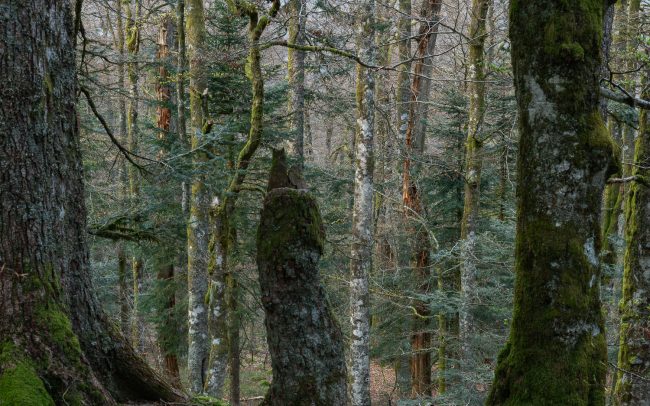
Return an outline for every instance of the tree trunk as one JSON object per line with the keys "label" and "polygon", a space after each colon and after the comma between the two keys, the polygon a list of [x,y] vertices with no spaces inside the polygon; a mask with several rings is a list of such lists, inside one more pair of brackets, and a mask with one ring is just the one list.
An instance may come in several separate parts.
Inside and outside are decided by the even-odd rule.
{"label": "tree trunk", "polygon": [[257,237],[257,259],[262,301],[265,312],[265,323],[273,373],[273,379],[263,404],[271,406],[300,405],[315,405],[320,406],[345,405],[347,400],[344,343],[340,329],[328,306],[324,290],[320,282],[318,263],[323,252],[325,237],[323,224],[316,201],[306,189],[292,189],[291,179],[286,169],[283,151],[275,151],[269,182],[269,191],[264,201]]}
{"label": "tree trunk", "polygon": [[[647,110],[642,110],[639,119],[640,126],[635,148],[635,155],[632,175],[645,180],[645,184],[637,181],[630,185],[626,203],[626,249],[624,262],[623,295],[620,306],[621,320],[617,378],[614,396],[616,405],[640,406],[646,404],[650,398],[650,346],[649,342],[650,326],[650,297],[647,293],[650,289],[650,191],[647,186],[650,175],[650,116]],[[646,74],[643,98],[650,99],[650,93],[647,89],[650,76],[650,71],[646,70]]]}
{"label": "tree trunk", "polygon": [[202,105],[202,96],[207,87],[206,65],[203,60],[205,28],[203,0],[188,0],[186,26],[188,48],[190,85],[191,148],[196,151],[193,158],[194,172],[191,187],[189,203],[189,216],[187,232],[188,246],[188,315],[189,323],[188,342],[188,375],[190,390],[194,393],[203,393],[206,378],[209,346],[208,327],[208,317],[205,300],[208,286],[209,194],[206,182],[206,167],[209,158],[202,148],[206,148],[203,133],[204,119]]}
{"label": "tree trunk", "polygon": [[[422,220],[424,210],[414,178],[416,171],[414,167],[412,157],[420,157],[424,151],[424,135],[425,129],[423,114],[426,110],[425,106],[429,96],[431,66],[437,37],[439,14],[442,2],[438,0],[427,0],[422,4],[421,15],[422,21],[417,38],[416,64],[410,91],[405,138],[405,154],[402,189],[402,197],[410,233],[413,237],[412,248],[411,267],[415,273],[414,279],[418,285],[417,289],[419,293],[426,294],[430,289],[430,257],[431,243],[428,230]],[[428,309],[428,304],[422,301],[417,301],[413,304],[417,312],[412,321],[411,349],[412,353],[410,362],[411,378],[411,391],[413,396],[431,395],[431,315]]]}
{"label": "tree trunk", "polygon": [[[372,265],[373,231],[373,209],[374,185],[373,181],[374,159],[374,72],[357,63],[356,80],[356,112],[357,124],[355,135],[354,162],[355,166],[351,256],[350,267],[351,276],[350,287],[350,319],[352,327],[352,334],[350,348],[350,358],[351,400],[353,406],[370,406],[370,302],[368,280]],[[376,52],[374,25],[375,19],[375,0],[363,0],[357,11],[357,55],[369,64],[374,64]]]}
{"label": "tree trunk", "polygon": [[[227,188],[223,191],[221,200],[215,199],[211,214],[213,225],[212,230],[209,273],[210,277],[210,288],[208,294],[211,342],[209,374],[206,389],[209,394],[217,397],[221,396],[226,374],[226,362],[239,356],[238,344],[239,324],[238,302],[226,302],[225,297],[236,298],[230,288],[236,288],[235,277],[230,272],[227,266],[228,253],[231,234],[231,226],[229,222],[235,212],[237,200],[247,174],[247,170],[262,140],[264,111],[264,79],[262,75],[259,42],[261,36],[269,22],[269,18],[274,16],[279,8],[279,2],[275,0],[268,14],[260,18],[257,7],[249,3],[243,4],[230,2],[229,5],[233,12],[247,14],[250,21],[248,31],[250,46],[248,60],[247,78],[251,81],[252,95],[249,138],[238,154],[232,177]],[[234,346],[229,349],[227,341],[229,336],[236,339]],[[231,373],[238,374],[238,360]],[[238,328],[236,332],[228,332],[229,326]],[[238,376],[234,378],[235,385],[239,380]],[[228,312],[225,311],[228,304]]]}
{"label": "tree trunk", "polygon": [[[186,68],[187,64],[186,57],[185,26],[185,0],[178,0],[176,10],[177,28],[178,32],[177,37],[178,50],[177,61],[177,78],[176,82],[177,112],[177,123],[178,139],[184,146],[188,146],[188,142],[186,130],[186,96],[185,92]],[[190,190],[188,182],[184,181],[181,184],[181,205],[183,213],[187,216],[189,213],[189,202]]]}
{"label": "tree trunk", "polygon": [[92,288],[86,241],[86,225],[82,169],[75,106],[76,83],[73,21],[69,2],[9,1],[3,3],[5,23],[0,25],[0,37],[6,39],[6,46],[0,50],[0,75],[11,85],[0,88],[0,165],[0,230],[3,236],[13,237],[0,239],[0,403],[13,405],[94,404],[113,404],[115,400],[178,400],[179,396],[141,360],[101,310]]}
{"label": "tree trunk", "polygon": [[[287,66],[289,89],[289,102],[288,111],[290,126],[290,131],[293,137],[293,153],[302,166],[304,159],[305,101],[305,52],[292,48],[288,48],[288,55]],[[306,10],[307,4],[305,0],[290,0],[288,4],[290,17],[289,16],[288,39],[289,44],[304,45],[306,14]]]}
{"label": "tree trunk", "polygon": [[616,166],[613,144],[603,124],[599,109],[599,74],[601,67],[602,22],[606,4],[601,0],[573,1],[515,0],[510,4],[512,53],[521,137],[518,164],[518,202],[515,259],[516,280],[514,314],[508,343],[499,357],[494,383],[487,401],[488,405],[548,404],[559,405],[605,405],[606,346],[599,294],[599,261],[600,247],[599,216],[605,182]]}
{"label": "tree trunk", "polygon": [[[174,137],[176,125],[172,111],[174,104],[173,91],[170,85],[168,67],[173,65],[170,51],[176,50],[175,44],[176,30],[176,21],[171,15],[165,14],[160,23],[158,41],[158,59],[159,67],[158,71],[157,96],[158,101],[157,112],[157,126],[160,130],[159,139],[162,143],[162,148],[158,154],[162,158],[167,154]],[[180,374],[179,373],[178,360],[173,350],[161,345],[164,358],[165,371],[171,379],[178,382]],[[176,295],[174,289],[163,289],[168,295],[165,299],[165,303],[162,312],[168,326],[173,326],[171,318],[173,313],[176,300]],[[161,264],[156,277],[164,283],[174,284],[174,263],[170,262]]]}
{"label": "tree trunk", "polygon": [[[474,317],[475,307],[480,301],[477,293],[479,289],[477,281],[476,244],[479,216],[480,192],[482,161],[482,139],[485,135],[482,129],[486,107],[485,94],[486,90],[485,81],[485,58],[486,22],[490,0],[472,0],[469,54],[469,81],[468,85],[469,103],[468,133],[465,148],[465,185],[463,217],[461,223],[461,262],[460,266],[461,280],[459,319],[459,340],[461,348],[461,368],[466,371],[470,371],[477,367],[473,359],[475,346],[473,340],[477,334],[476,321]],[[475,386],[471,382],[467,382],[465,393]]]}
{"label": "tree trunk", "polygon": [[411,45],[412,27],[411,14],[412,4],[411,0],[398,0],[399,18],[397,27],[398,33],[398,59],[400,63],[398,67],[396,93],[397,113],[396,119],[399,141],[406,139],[406,131],[408,123],[409,102],[411,98],[410,90],[410,73],[412,56],[411,55]]}

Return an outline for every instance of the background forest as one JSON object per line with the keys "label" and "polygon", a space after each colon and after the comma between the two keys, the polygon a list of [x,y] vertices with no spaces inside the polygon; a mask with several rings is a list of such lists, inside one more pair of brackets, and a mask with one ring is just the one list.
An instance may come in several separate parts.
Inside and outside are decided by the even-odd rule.
{"label": "background forest", "polygon": [[[92,276],[102,307],[135,348],[160,373],[204,403],[221,399],[231,405],[257,405],[273,382],[264,319],[265,296],[258,277],[258,229],[275,149],[286,149],[291,184],[309,190],[318,204],[326,234],[319,270],[329,306],[342,331],[353,404],[396,405],[477,405],[486,402],[501,349],[505,346],[512,325],[515,275],[517,160],[531,151],[520,147],[507,0],[301,0],[275,1],[235,0],[79,0],[77,55],[78,105]],[[647,92],[648,4],[639,0],[624,0],[606,9],[600,84],[613,100],[601,101],[608,132],[620,147],[621,172],[609,181],[602,202],[602,232],[600,291],[605,322],[607,357],[606,401],[613,404],[634,358],[619,359],[624,266],[628,220],[624,204],[634,181],[634,142],[640,132],[639,109]],[[370,357],[369,399],[355,389],[364,378],[363,357]],[[519,194],[545,192],[540,189],[519,185]],[[584,50],[564,49],[572,58]],[[271,257],[284,255],[281,245]],[[539,32],[539,42],[552,34]]]}

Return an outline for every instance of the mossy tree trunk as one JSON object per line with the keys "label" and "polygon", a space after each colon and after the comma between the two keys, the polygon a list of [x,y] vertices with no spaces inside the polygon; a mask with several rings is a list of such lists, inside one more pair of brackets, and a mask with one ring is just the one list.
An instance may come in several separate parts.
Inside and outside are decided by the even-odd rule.
{"label": "mossy tree trunk", "polygon": [[[478,295],[477,255],[476,249],[479,215],[481,174],[483,157],[483,141],[486,137],[483,129],[486,106],[486,75],[485,42],[487,38],[486,23],[490,0],[472,0],[469,52],[469,81],[467,90],[469,94],[468,132],[465,147],[465,171],[464,204],[460,238],[461,253],[460,258],[461,288],[460,293],[459,326],[460,362],[461,370],[472,371],[476,366],[473,359],[475,346],[473,340],[477,332],[474,315],[475,309],[473,305],[480,303]],[[474,386],[471,382],[467,382],[466,391],[470,391]]]}
{"label": "mossy tree trunk", "polygon": [[[352,327],[352,334],[350,346],[350,397],[353,406],[370,406],[370,300],[368,280],[372,265],[373,240],[374,154],[375,79],[373,71],[357,63],[356,72],[356,121],[354,151],[354,197],[352,213],[352,236],[350,270],[350,320]],[[375,0],[362,0],[356,11],[356,41],[357,55],[368,64],[374,64],[376,57],[375,30]]]}
{"label": "mossy tree trunk", "polygon": [[[644,182],[634,181],[630,186],[625,208],[626,226],[626,248],[624,261],[623,294],[620,306],[621,321],[617,379],[614,396],[615,404],[620,405],[638,406],[645,405],[650,399],[650,294],[650,221],[650,189],[647,184],[650,177],[650,115],[647,110],[642,110],[639,119],[640,125],[635,147],[632,175]],[[645,90],[641,96],[646,99],[650,99],[648,87],[650,72],[646,69]]]}
{"label": "mossy tree trunk", "polygon": [[187,252],[188,264],[188,375],[190,390],[195,393],[202,393],[206,382],[209,350],[208,319],[205,300],[208,286],[209,200],[206,171],[209,160],[206,151],[207,146],[203,132],[204,118],[202,106],[202,96],[207,87],[206,65],[203,59],[204,54],[205,28],[203,0],[187,0],[186,32],[188,49],[190,86],[190,134],[191,148],[196,151],[193,156],[193,171],[189,203],[189,215],[187,232],[188,246]]}
{"label": "mossy tree trunk", "polygon": [[92,286],[86,241],[86,225],[82,165],[75,107],[76,82],[73,20],[69,1],[12,1],[4,2],[0,35],[6,42],[0,53],[0,75],[11,85],[0,88],[0,182],[0,230],[5,238],[0,239],[0,403],[4,405],[107,404],[130,400],[178,400],[178,396],[135,354],[125,338],[111,323],[101,310]]}
{"label": "mossy tree trunk", "polygon": [[[259,40],[271,19],[277,14],[280,4],[277,0],[273,1],[268,13],[261,16],[257,6],[244,0],[228,0],[229,9],[237,14],[243,14],[249,17],[248,35],[250,45],[246,72],[252,88],[250,128],[247,141],[239,152],[234,167],[233,174],[227,187],[221,195],[221,199],[215,199],[211,212],[212,226],[211,233],[209,274],[210,278],[210,288],[207,296],[209,308],[211,341],[209,375],[206,384],[207,393],[220,397],[225,379],[227,359],[231,360],[232,371],[231,379],[234,383],[234,387],[238,388],[239,339],[239,313],[236,298],[237,281],[235,276],[227,266],[229,246],[232,230],[230,220],[235,212],[237,200],[247,174],[247,170],[262,140],[264,107],[264,79],[262,73]],[[231,398],[238,402],[239,396],[236,390],[231,392]]]}
{"label": "mossy tree trunk", "polygon": [[488,405],[605,405],[606,347],[599,296],[600,210],[605,181],[616,167],[615,149],[603,124],[599,109],[599,81],[603,19],[606,4],[601,0],[513,0],[510,5],[510,33],[516,92],[518,102],[520,141],[518,166],[517,229],[515,256],[516,279],[514,312],[509,341],[499,357]]}
{"label": "mossy tree trunk", "polygon": [[265,312],[265,323],[273,373],[273,380],[263,403],[268,406],[309,405],[326,406],[347,404],[345,351],[342,333],[328,305],[326,296],[320,281],[318,263],[324,249],[325,233],[317,203],[307,190],[292,188],[292,180],[287,172],[284,160],[284,151],[275,152],[269,182],[269,191],[264,201],[257,236],[257,260],[262,302]]}

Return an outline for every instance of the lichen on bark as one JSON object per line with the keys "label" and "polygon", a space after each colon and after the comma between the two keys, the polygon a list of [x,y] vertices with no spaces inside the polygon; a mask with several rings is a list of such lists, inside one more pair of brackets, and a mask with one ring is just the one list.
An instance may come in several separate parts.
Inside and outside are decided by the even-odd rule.
{"label": "lichen on bark", "polygon": [[599,98],[598,76],[601,68],[602,23],[605,4],[602,0],[572,0],[535,1],[513,0],[510,6],[512,56],[520,122],[520,139],[518,170],[515,305],[509,341],[499,358],[487,405],[603,405],[605,401],[606,346],[599,294],[600,210],[605,181],[616,169],[616,152],[598,110]]}
{"label": "lichen on bark", "polygon": [[[620,305],[621,324],[620,329],[620,342],[614,401],[616,405],[640,406],[646,404],[650,398],[650,347],[648,335],[650,331],[650,192],[647,185],[640,182],[633,182],[629,188],[625,204],[626,232],[626,248],[624,260],[623,293]],[[632,175],[646,179],[650,177],[650,118],[647,110],[643,110],[640,115],[639,135],[636,141]],[[647,89],[650,73],[646,71],[644,81]],[[650,98],[650,91],[644,90],[643,98]]]}

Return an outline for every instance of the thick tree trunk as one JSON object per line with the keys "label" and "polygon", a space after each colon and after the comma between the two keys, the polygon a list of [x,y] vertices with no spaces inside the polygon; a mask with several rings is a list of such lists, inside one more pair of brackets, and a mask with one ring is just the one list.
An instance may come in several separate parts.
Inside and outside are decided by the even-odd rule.
{"label": "thick tree trunk", "polygon": [[[354,162],[355,166],[351,256],[350,267],[351,274],[350,289],[350,319],[352,327],[352,334],[350,348],[350,360],[351,400],[353,406],[370,406],[370,302],[368,280],[372,265],[373,233],[373,210],[374,184],[373,180],[374,162],[374,73],[357,63],[356,80],[356,112],[357,124],[355,134]],[[363,0],[357,11],[357,54],[369,64],[374,64],[376,53],[374,25],[375,21],[375,0]]]}
{"label": "thick tree trunk", "polygon": [[[615,404],[634,406],[646,405],[650,399],[650,297],[648,293],[650,289],[650,190],[647,183],[650,178],[650,115],[647,110],[642,110],[639,118],[640,126],[635,148],[635,155],[632,175],[643,179],[646,183],[632,182],[626,202],[626,249],[624,262],[623,295],[620,306],[621,320],[617,379],[614,396]],[[650,81],[650,71],[646,71],[645,89]],[[650,99],[650,91],[646,90],[641,97]]]}
{"label": "thick tree trunk", "polygon": [[316,405],[320,406],[345,405],[347,398],[344,341],[339,327],[328,306],[324,290],[320,282],[318,263],[323,252],[325,237],[323,225],[316,200],[305,189],[292,189],[292,181],[287,172],[283,151],[275,151],[269,182],[269,191],[264,202],[257,237],[257,259],[262,301],[265,312],[265,324],[273,371],[273,379],[263,404],[271,406],[300,405]]}
{"label": "thick tree trunk", "polygon": [[[477,294],[479,287],[477,283],[476,242],[478,230],[482,160],[483,151],[481,138],[486,138],[482,129],[486,107],[485,95],[486,91],[485,78],[485,58],[486,22],[490,0],[472,0],[469,53],[469,82],[468,86],[469,104],[468,132],[465,147],[465,184],[463,217],[461,223],[461,262],[460,266],[461,280],[459,319],[459,338],[461,349],[461,368],[465,371],[472,371],[476,367],[473,350],[475,346],[473,340],[477,334],[474,305],[480,303],[480,299]],[[466,382],[465,393],[475,387],[472,382]]]}
{"label": "thick tree trunk", "polygon": [[103,314],[92,289],[85,236],[86,226],[82,170],[75,106],[76,80],[73,23],[69,2],[4,1],[0,37],[5,39],[6,46],[0,49],[0,75],[11,85],[0,88],[0,158],[0,235],[12,237],[0,239],[0,404],[41,405],[74,403],[111,404],[116,400],[178,400],[178,395],[136,356],[125,339]]}
{"label": "thick tree trunk", "polygon": [[499,357],[494,383],[487,401],[488,405],[551,404],[564,405],[605,405],[606,344],[599,296],[600,210],[605,181],[616,165],[613,144],[603,124],[599,109],[599,74],[601,67],[602,22],[606,4],[601,0],[571,1],[513,0],[510,5],[511,19],[510,33],[521,134],[518,167],[518,211],[517,215],[515,308],[508,344]]}
{"label": "thick tree trunk", "polygon": [[[208,288],[209,198],[205,168],[209,158],[204,151],[196,151],[193,160],[195,173],[192,180],[189,203],[190,214],[187,231],[188,245],[188,317],[189,325],[188,342],[188,375],[190,390],[195,393],[202,393],[206,382],[209,350],[208,317],[205,300]],[[188,47],[190,84],[191,148],[195,150],[205,148],[203,133],[204,119],[202,105],[202,96],[207,87],[206,67],[203,60],[205,29],[203,0],[188,0],[186,26]]]}

